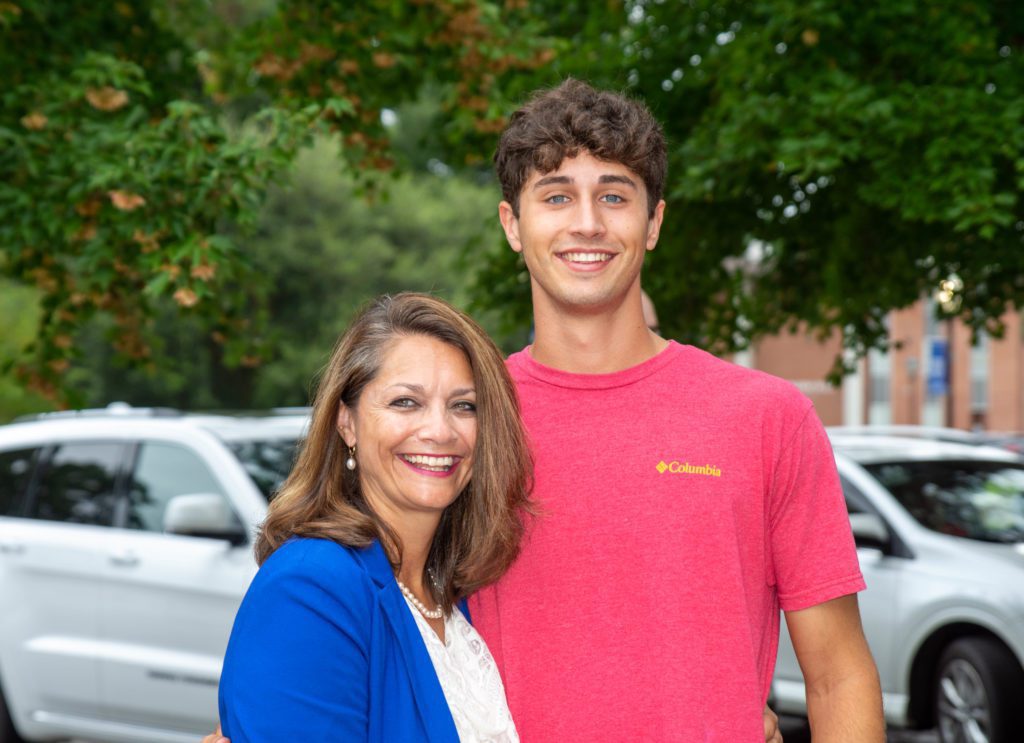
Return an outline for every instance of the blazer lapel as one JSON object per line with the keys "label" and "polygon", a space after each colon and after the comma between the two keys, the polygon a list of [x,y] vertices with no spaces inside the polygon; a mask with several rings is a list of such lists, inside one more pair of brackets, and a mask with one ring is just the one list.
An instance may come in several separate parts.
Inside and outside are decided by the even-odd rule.
{"label": "blazer lapel", "polygon": [[394,639],[409,675],[416,706],[431,741],[442,743],[456,743],[459,739],[448,705],[422,636],[414,618],[398,587],[390,564],[379,542],[375,542],[368,547],[358,552],[370,576],[379,587],[378,598],[383,615],[393,634]]}

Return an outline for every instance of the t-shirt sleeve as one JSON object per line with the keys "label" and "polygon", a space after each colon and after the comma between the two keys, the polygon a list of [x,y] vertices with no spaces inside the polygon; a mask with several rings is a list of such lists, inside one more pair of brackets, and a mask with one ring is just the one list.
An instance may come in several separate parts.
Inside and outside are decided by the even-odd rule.
{"label": "t-shirt sleeve", "polygon": [[859,567],[848,515],[830,443],[822,425],[808,400],[805,411],[788,443],[784,443],[778,457],[769,497],[769,528],[771,571],[778,593],[781,608],[786,611],[799,610],[863,590],[865,586]]}
{"label": "t-shirt sleeve", "polygon": [[359,588],[359,576],[342,549],[332,544],[299,543],[280,548],[290,554],[271,557],[255,578],[238,612],[226,655],[220,686],[220,712],[223,731],[233,742],[300,740],[363,740],[367,737],[368,693],[368,643],[365,634],[370,608]]}

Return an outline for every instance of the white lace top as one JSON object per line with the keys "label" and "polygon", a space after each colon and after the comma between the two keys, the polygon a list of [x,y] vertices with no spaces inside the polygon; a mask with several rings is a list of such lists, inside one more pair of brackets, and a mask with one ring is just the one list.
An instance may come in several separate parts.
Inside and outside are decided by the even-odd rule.
{"label": "white lace top", "polygon": [[519,738],[510,714],[503,685],[493,657],[479,634],[469,623],[457,607],[445,622],[445,639],[444,643],[406,597],[406,602],[414,616],[438,677],[456,727],[461,743],[518,743]]}

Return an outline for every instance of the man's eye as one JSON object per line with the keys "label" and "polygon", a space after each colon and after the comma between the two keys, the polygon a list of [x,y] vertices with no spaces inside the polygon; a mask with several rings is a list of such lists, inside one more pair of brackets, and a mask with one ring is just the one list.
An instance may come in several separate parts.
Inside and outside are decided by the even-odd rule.
{"label": "man's eye", "polygon": [[547,198],[546,201],[552,204],[563,204],[568,202],[568,197],[564,195],[554,195]]}
{"label": "man's eye", "polygon": [[625,203],[625,199],[621,196],[616,194],[607,194],[602,197],[605,202],[614,204]]}

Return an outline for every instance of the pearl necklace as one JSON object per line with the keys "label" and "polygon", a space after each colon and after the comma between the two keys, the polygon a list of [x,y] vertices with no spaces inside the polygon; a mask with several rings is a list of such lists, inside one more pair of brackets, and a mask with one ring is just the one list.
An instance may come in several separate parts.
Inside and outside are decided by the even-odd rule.
{"label": "pearl necklace", "polygon": [[444,613],[440,604],[435,610],[428,610],[424,604],[416,598],[416,597],[401,581],[396,579],[397,584],[402,593],[409,601],[425,618],[434,620],[443,618]]}

